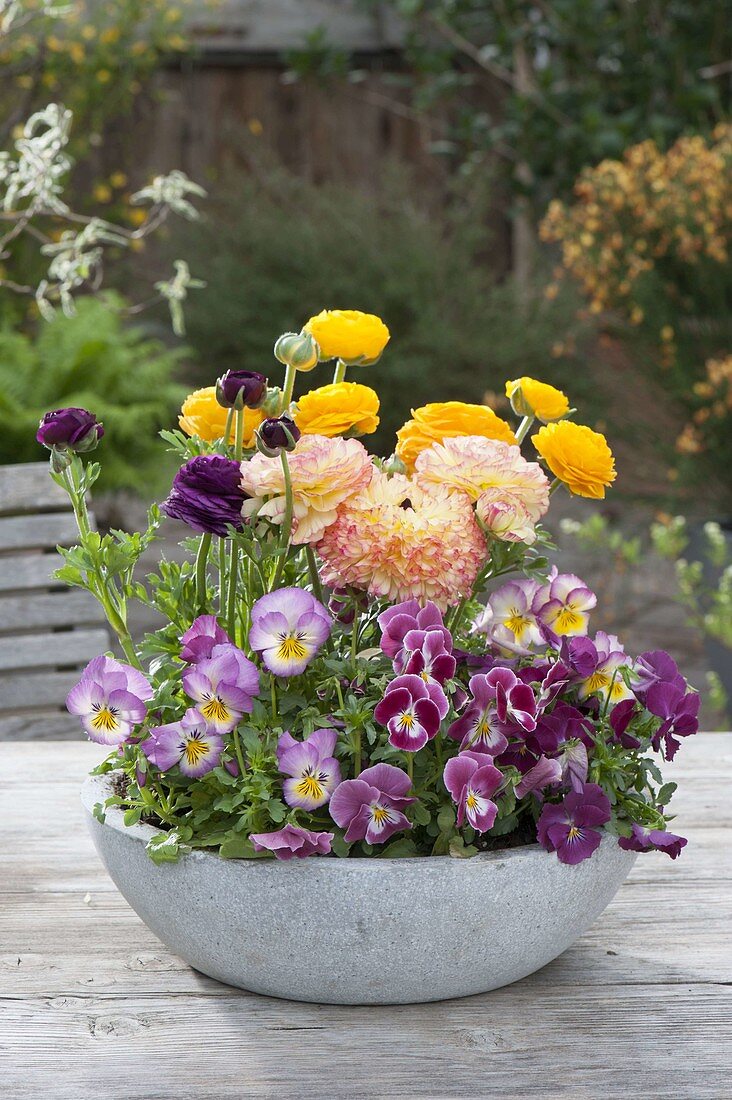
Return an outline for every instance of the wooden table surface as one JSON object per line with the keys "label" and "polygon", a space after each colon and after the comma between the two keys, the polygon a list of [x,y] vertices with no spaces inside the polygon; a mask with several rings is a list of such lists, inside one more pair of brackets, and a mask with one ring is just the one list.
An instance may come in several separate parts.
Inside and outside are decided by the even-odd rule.
{"label": "wooden table surface", "polygon": [[492,1097],[670,1098],[728,1100],[732,1086],[732,734],[709,734],[690,739],[667,774],[679,780],[677,828],[690,842],[677,862],[658,854],[640,856],[627,883],[594,928],[560,959],[516,985],[485,995],[444,1003],[387,1008],[347,1008],[284,1002],[234,990],[195,973],[159,943],[116,891],[95,854],[82,818],[78,790],[83,775],[100,756],[99,747],[83,743],[0,744],[0,1089],[7,1100],[173,1100],[245,1098]]}

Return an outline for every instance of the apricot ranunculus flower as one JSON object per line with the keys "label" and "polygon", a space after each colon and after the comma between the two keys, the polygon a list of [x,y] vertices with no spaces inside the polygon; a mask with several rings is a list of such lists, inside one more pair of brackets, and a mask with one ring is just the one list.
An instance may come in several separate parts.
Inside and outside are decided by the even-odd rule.
{"label": "apricot ranunculus flower", "polygon": [[604,436],[586,426],[566,420],[543,426],[531,439],[537,451],[554,475],[576,495],[596,499],[604,499],[606,489],[616,478],[613,454]]}
{"label": "apricot ranunculus flower", "polygon": [[515,412],[521,416],[534,416],[546,423],[561,419],[569,412],[569,401],[562,391],[550,385],[526,376],[506,382],[505,392],[510,401]]}
{"label": "apricot ranunculus flower", "polygon": [[444,610],[470,594],[476,577],[487,556],[485,539],[474,517],[472,505],[466,494],[431,484],[427,491],[403,475],[387,476],[376,468],[368,486],[349,498],[339,509],[336,521],[325,533],[318,545],[318,553],[326,564],[324,582],[334,586],[350,585],[376,596],[399,602],[413,597],[421,602],[432,601]]}
{"label": "apricot ranunculus flower", "polygon": [[390,338],[390,331],[380,318],[374,315],[352,310],[323,310],[321,313],[311,318],[304,327],[303,331],[309,333],[316,341],[319,347],[321,361],[336,358],[353,365],[372,363],[379,358]]}
{"label": "apricot ranunculus flower", "polygon": [[306,393],[298,401],[294,420],[303,434],[316,434],[330,437],[350,433],[361,435],[375,432],[379,423],[379,398],[375,391],[367,386],[351,382],[341,382],[324,386]]}
{"label": "apricot ranunculus flower", "polygon": [[460,436],[478,436],[515,444],[516,439],[509,425],[486,406],[453,401],[438,403],[431,403],[412,411],[412,419],[406,422],[397,434],[396,454],[402,460],[408,471],[412,471],[418,455],[434,443],[440,443],[445,439]]}
{"label": "apricot ranunculus flower", "polygon": [[[373,469],[371,458],[358,440],[326,437],[318,435],[303,435],[288,458],[293,498],[293,544],[317,543],[326,528],[336,520],[338,506],[369,483]],[[242,463],[242,487],[253,499],[245,501],[243,511],[245,515],[256,513],[279,524],[284,521],[286,501],[284,473],[280,457],[272,458],[258,452],[249,460]]]}
{"label": "apricot ranunculus flower", "polygon": [[[220,405],[216,398],[216,386],[211,386],[192,392],[183,403],[179,420],[180,429],[190,436],[196,436],[204,441],[211,442],[224,436],[228,410]],[[255,430],[263,421],[265,414],[261,409],[252,409],[244,407],[244,427],[243,444],[248,449],[255,445]]]}

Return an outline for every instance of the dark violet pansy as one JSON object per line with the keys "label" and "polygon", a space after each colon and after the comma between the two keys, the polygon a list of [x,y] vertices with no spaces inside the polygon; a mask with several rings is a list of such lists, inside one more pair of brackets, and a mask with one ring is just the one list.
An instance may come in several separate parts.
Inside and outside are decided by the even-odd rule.
{"label": "dark violet pansy", "polygon": [[611,819],[610,802],[603,790],[596,784],[585,784],[581,791],[569,791],[561,804],[545,804],[537,824],[537,837],[541,845],[548,851],[556,851],[559,861],[569,864],[576,864],[591,856],[601,843],[602,835],[600,828]]}
{"label": "dark violet pansy", "polygon": [[246,496],[240,484],[241,476],[239,464],[218,454],[196,456],[186,462],[175,475],[170,494],[161,506],[162,511],[171,518],[180,520],[196,531],[225,537],[229,526],[241,531],[243,524],[241,512]]}
{"label": "dark violet pansy", "polygon": [[695,691],[686,691],[686,682],[659,682],[648,688],[645,699],[645,706],[651,713],[662,719],[662,723],[652,737],[652,745],[655,751],[663,751],[664,758],[669,762],[673,759],[680,745],[678,738],[695,734],[699,728],[698,714],[700,706],[700,695]]}
{"label": "dark violet pansy", "polygon": [[409,776],[394,766],[380,763],[361,772],[358,778],[344,781],[337,787],[330,799],[329,810],[332,818],[345,832],[346,842],[364,841],[371,844],[383,843],[396,832],[411,829],[412,825],[401,810],[415,799],[406,795],[412,786]]}
{"label": "dark violet pansy", "polygon": [[265,401],[267,394],[267,378],[260,373],[246,370],[230,370],[218,379],[216,385],[216,398],[218,403],[225,408],[259,408]]}
{"label": "dark violet pansy", "polygon": [[334,834],[329,832],[314,832],[298,826],[288,824],[279,830],[267,833],[251,834],[250,839],[256,851],[271,851],[277,860],[286,861],[295,858],[301,859],[315,854],[326,855],[330,853]]}
{"label": "dark violet pansy", "polygon": [[69,407],[47,412],[41,419],[36,436],[38,442],[48,448],[59,448],[83,452],[92,450],[105,433],[103,427],[92,412],[78,407]]}
{"label": "dark violet pansy", "polygon": [[665,853],[673,859],[677,858],[687,843],[687,839],[662,830],[649,829],[637,824],[633,824],[631,837],[619,837],[618,842],[619,846],[625,850],[640,852],[645,852],[651,850],[657,850]]}

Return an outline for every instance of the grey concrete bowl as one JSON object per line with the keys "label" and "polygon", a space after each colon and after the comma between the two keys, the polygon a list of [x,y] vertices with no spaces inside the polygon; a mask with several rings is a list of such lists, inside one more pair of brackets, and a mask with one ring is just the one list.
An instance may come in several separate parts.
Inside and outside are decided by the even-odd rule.
{"label": "grey concrete bowl", "polygon": [[199,971],[225,983],[262,994],[295,1000],[340,1004],[384,1004],[426,1002],[485,992],[524,978],[562,953],[586,930],[612,899],[634,862],[634,854],[620,850],[614,837],[606,837],[594,856],[573,868],[535,845],[458,860],[446,857],[383,860],[312,857],[301,861],[250,860],[226,861],[211,853],[193,852],[174,864],[154,865],[144,848],[154,830],[147,826],[124,827],[121,811],[111,807],[102,826],[92,815],[93,806],[110,795],[106,777],[89,777],[81,793],[93,841],[113,881],[136,912],[165,945]]}

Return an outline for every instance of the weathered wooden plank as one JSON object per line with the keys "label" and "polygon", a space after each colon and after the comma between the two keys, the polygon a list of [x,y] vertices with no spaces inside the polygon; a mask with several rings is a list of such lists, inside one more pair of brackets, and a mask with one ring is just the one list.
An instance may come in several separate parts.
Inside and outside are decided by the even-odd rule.
{"label": "weathered wooden plank", "polygon": [[20,635],[13,637],[0,637],[0,671],[22,671],[35,668],[56,668],[75,665],[87,661],[108,648],[109,640],[106,631],[99,629],[81,629],[61,632]]}
{"label": "weathered wooden plank", "polygon": [[59,626],[63,627],[100,624],[105,621],[103,610],[91,594],[80,589],[70,589],[52,593],[29,594],[0,597],[0,635],[37,629],[47,629]]}
{"label": "weathered wooden plank", "polygon": [[[86,739],[86,735],[80,725],[78,718],[56,709],[35,710],[31,713],[23,713],[12,716],[0,716],[0,742],[26,741],[41,740],[45,741],[76,740]],[[78,672],[75,676],[78,680]]]}
{"label": "weathered wooden plank", "polygon": [[72,671],[64,672],[40,672],[22,675],[10,674],[0,676],[0,712],[18,710],[22,708],[37,708],[62,705],[65,696],[79,679],[79,671]]}
{"label": "weathered wooden plank", "polygon": [[41,512],[71,510],[71,504],[67,493],[50,478],[48,463],[43,462],[5,466],[0,469],[0,515],[12,515]]}
{"label": "weathered wooden plank", "polygon": [[78,532],[73,514],[69,512],[9,517],[0,519],[0,550],[18,551],[22,549],[51,548],[57,545],[74,545],[78,540]]}
{"label": "weathered wooden plank", "polygon": [[53,577],[53,572],[64,564],[57,552],[44,553],[40,552],[34,553],[0,555],[0,593],[25,591],[49,588],[63,588],[64,584]]}

